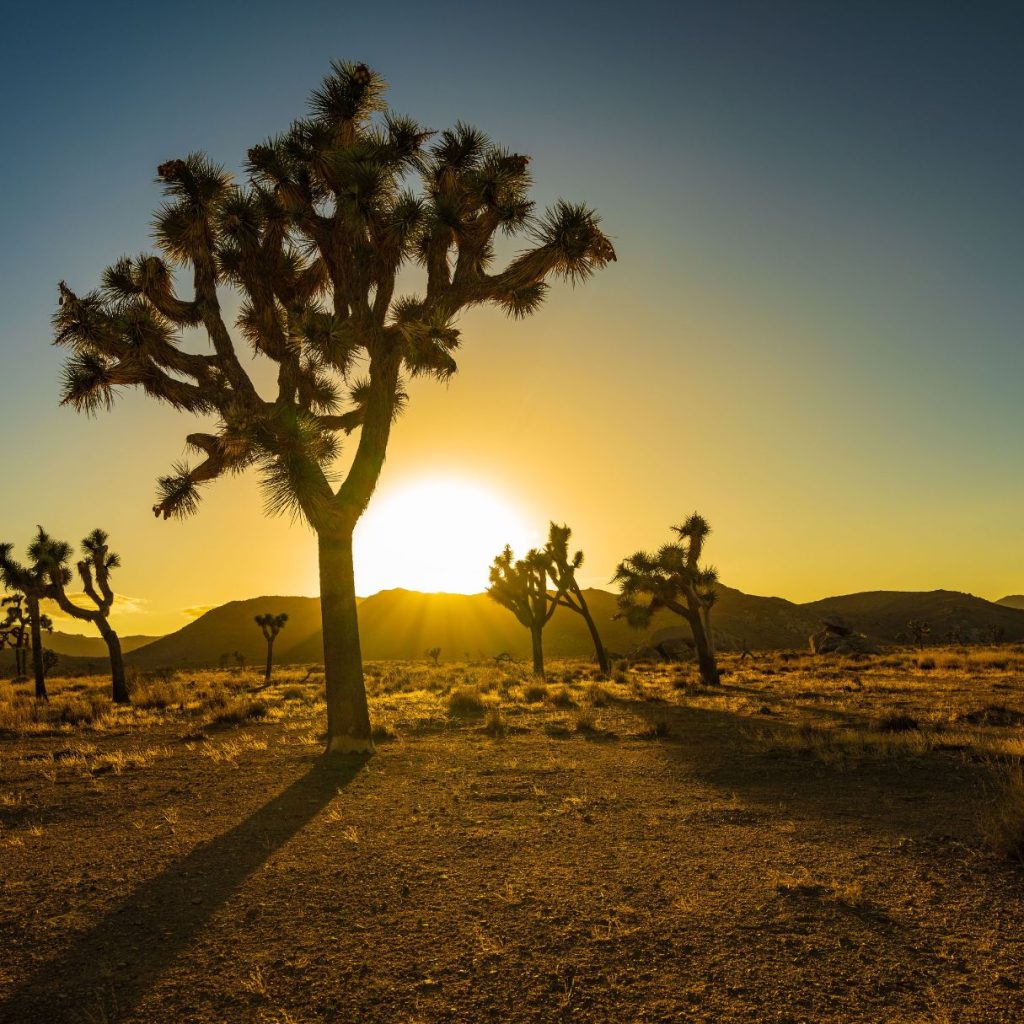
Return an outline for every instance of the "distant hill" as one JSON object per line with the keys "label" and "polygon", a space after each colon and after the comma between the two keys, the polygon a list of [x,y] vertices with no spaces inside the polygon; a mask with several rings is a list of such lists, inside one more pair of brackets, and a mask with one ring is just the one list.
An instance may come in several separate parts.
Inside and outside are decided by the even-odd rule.
{"label": "distant hill", "polygon": [[[441,646],[443,658],[490,657],[504,651],[523,658],[529,654],[529,635],[512,614],[484,595],[428,594],[398,589],[378,593],[360,603],[361,646],[364,657],[371,660],[422,658],[426,648]],[[264,610],[286,611],[291,619],[276,644],[275,658],[280,664],[321,662],[323,655],[318,598],[266,597],[230,603],[210,611],[182,629],[134,651],[125,661],[140,668],[217,666],[221,655],[241,651],[249,662],[256,665],[266,653],[263,639],[251,620]],[[721,648],[801,648],[819,621],[799,606],[782,599],[751,596],[723,586],[714,613],[716,634]],[[686,626],[672,613],[659,613],[648,631],[636,631],[614,616],[618,610],[615,595],[594,588],[585,594],[609,651],[623,653],[644,642],[652,633],[676,630],[686,635]],[[550,656],[589,656],[593,651],[584,621],[573,613],[559,608],[545,632],[545,649]]]}
{"label": "distant hill", "polygon": [[930,625],[932,640],[941,640],[955,628],[969,638],[982,638],[985,632],[995,626],[1001,627],[1007,640],[1024,640],[1024,610],[1001,603],[992,602],[962,592],[939,590],[928,592],[877,591],[829,598],[800,606],[820,619],[825,614],[841,614],[857,629],[882,640],[893,640],[897,634],[905,633],[908,619],[925,620]]}
{"label": "distant hill", "polygon": [[994,603],[1004,606],[1012,608],[1024,610],[1024,594],[1019,595],[1010,595],[1002,598]]}
{"label": "distant hill", "polygon": [[[107,658],[107,646],[101,636],[85,636],[54,631],[52,634],[44,633],[44,647],[52,650],[61,655],[85,658]],[[155,641],[160,638],[153,636],[134,635],[119,637],[123,653],[127,653]]]}
{"label": "distant hill", "polygon": [[259,628],[253,622],[255,616],[266,612],[287,613],[290,619],[277,640],[277,648],[283,652],[288,646],[304,641],[313,633],[320,634],[320,602],[318,598],[287,596],[268,596],[227,603],[211,610],[177,631],[133,651],[125,657],[126,665],[147,669],[164,667],[189,668],[218,665],[222,655],[232,656],[235,651],[242,653],[250,664],[258,664],[266,656],[266,643]]}
{"label": "distant hill", "polygon": [[[933,641],[944,639],[954,627],[968,638],[983,639],[994,625],[1002,628],[1006,640],[1024,640],[1024,597],[991,602],[963,593],[947,591],[919,592],[880,591],[833,597],[801,605],[780,598],[755,596],[721,585],[713,619],[718,646],[723,650],[804,648],[825,615],[840,614],[856,628],[882,641],[894,641],[913,617],[930,623]],[[529,656],[530,636],[511,614],[484,595],[429,594],[399,589],[380,592],[360,602],[362,655],[369,660],[421,659],[426,649],[439,645],[444,660],[490,657],[505,651],[522,658]],[[265,655],[265,641],[252,619],[265,611],[286,612],[290,620],[276,643],[275,658],[280,664],[315,663],[323,660],[319,598],[270,596],[232,602],[212,609],[173,634],[145,643],[143,637],[124,638],[127,664],[141,669],[214,667],[238,650],[251,666],[260,664]],[[635,631],[616,618],[616,595],[593,588],[585,594],[609,651],[621,654],[649,641],[651,636],[688,635],[688,627],[668,611],[657,614],[648,630]],[[545,651],[552,657],[592,656],[591,640],[581,617],[559,608],[545,631]],[[92,662],[97,671],[106,659],[101,639],[55,634],[51,646],[61,654],[64,668],[83,668]]]}

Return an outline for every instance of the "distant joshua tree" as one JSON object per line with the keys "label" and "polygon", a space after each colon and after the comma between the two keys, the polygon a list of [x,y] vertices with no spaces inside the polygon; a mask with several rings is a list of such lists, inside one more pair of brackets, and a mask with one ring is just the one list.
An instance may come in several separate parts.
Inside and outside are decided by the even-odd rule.
{"label": "distant joshua tree", "polygon": [[5,618],[0,621],[0,648],[9,647],[13,650],[15,659],[15,675],[20,678],[28,675],[27,659],[30,647],[30,623],[24,602],[24,594],[16,593],[0,599],[0,607],[6,608]]}
{"label": "distant joshua tree", "polygon": [[68,564],[74,552],[71,545],[51,537],[40,527],[30,550],[50,582],[50,595],[64,613],[77,620],[90,622],[96,627],[106,644],[110,659],[113,702],[121,704],[131,703],[119,638],[109,621],[109,614],[114,601],[114,594],[110,585],[110,572],[120,566],[120,557],[109,549],[107,532],[97,528],[84,538],[81,545],[82,557],[75,565],[85,594],[95,607],[85,608],[72,602],[65,590],[74,577]]}
{"label": "distant joshua tree", "polygon": [[640,550],[619,564],[613,579],[620,587],[619,604],[622,616],[634,627],[647,627],[656,611],[664,608],[684,617],[692,632],[702,682],[706,685],[720,685],[709,615],[716,599],[717,570],[701,565],[705,542],[712,529],[703,517],[694,512],[681,526],[672,527],[680,540],[662,547],[653,555]]}
{"label": "distant joshua tree", "polygon": [[13,544],[0,542],[0,582],[6,590],[21,594],[24,599],[24,617],[28,620],[36,699],[47,700],[42,640],[42,630],[53,631],[52,621],[40,609],[40,601],[53,597],[52,590],[43,566],[36,559],[37,552],[29,548],[29,565],[24,565],[12,558]]}
{"label": "distant joshua tree", "polygon": [[50,649],[44,649],[43,654],[43,664],[44,676],[48,676],[57,665],[60,659],[58,653]]}
{"label": "distant joshua tree", "polygon": [[434,666],[437,667],[439,664],[439,660],[442,648],[438,647],[433,647],[425,651],[425,656],[432,660]]}
{"label": "distant joshua tree", "polygon": [[931,631],[930,624],[924,621],[912,619],[907,622],[907,629],[909,633],[913,638],[919,649],[923,650],[926,638],[930,635]]}
{"label": "distant joshua tree", "polygon": [[583,564],[583,551],[577,551],[570,560],[568,549],[571,530],[567,525],[549,524],[549,538],[544,550],[548,560],[548,572],[558,596],[557,603],[582,616],[586,623],[595,647],[595,652],[601,672],[606,675],[610,672],[610,662],[601,638],[582,591],[575,578],[575,573]]}
{"label": "distant joshua tree", "polygon": [[543,655],[542,632],[557,608],[560,595],[549,592],[546,586],[551,558],[543,551],[532,549],[521,560],[515,560],[511,547],[507,546],[495,559],[490,570],[488,596],[511,611],[522,625],[530,630],[531,636],[534,674],[543,679],[545,674]]}
{"label": "distant joshua tree", "polygon": [[[404,378],[418,375],[446,381],[458,369],[453,353],[461,342],[456,323],[461,311],[490,304],[519,319],[538,310],[554,277],[578,283],[616,258],[593,210],[561,200],[539,218],[530,199],[529,159],[493,144],[480,131],[461,123],[436,135],[386,109],[384,80],[364,64],[337,63],[310,101],[311,112],[282,135],[248,150],[247,182],[240,185],[201,153],[165,162],[156,170],[168,200],[155,217],[156,242],[163,255],[121,259],[104,273],[102,289],[79,296],[62,282],[55,341],[73,350],[64,370],[63,401],[88,414],[108,407],[124,387],[136,387],[179,410],[216,418],[213,432],[188,434],[187,444],[203,457],[198,466],[180,464],[159,481],[155,513],[165,518],[195,513],[204,483],[250,466],[260,468],[269,513],[288,512],[304,518],[318,535],[329,752],[369,752],[373,747],[360,650],[352,549],[353,530],[371,499],[383,466],[392,425],[405,402]],[[277,392],[270,401],[260,394],[235,347],[224,313],[237,306],[236,328],[258,354],[276,363]],[[494,269],[496,237],[525,235],[529,242],[503,269]],[[407,267],[419,263],[426,280],[422,295],[395,295]],[[179,347],[183,331],[201,327],[212,344],[212,353],[198,355]],[[341,439],[359,433],[347,474],[334,472]],[[175,289],[191,270],[193,293],[180,298]]]}
{"label": "distant joshua tree", "polygon": [[265,686],[270,684],[272,673],[273,645],[277,636],[287,623],[288,617],[287,613],[276,614],[268,613],[255,616],[255,623],[260,626],[264,637],[267,642],[267,657],[265,675]]}

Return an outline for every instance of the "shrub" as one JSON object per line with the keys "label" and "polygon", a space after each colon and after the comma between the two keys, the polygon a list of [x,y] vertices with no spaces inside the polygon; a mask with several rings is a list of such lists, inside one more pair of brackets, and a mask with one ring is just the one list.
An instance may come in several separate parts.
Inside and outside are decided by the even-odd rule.
{"label": "shrub", "polygon": [[529,703],[535,703],[543,701],[548,697],[548,689],[546,685],[539,683],[531,683],[526,686],[523,691],[524,700]]}
{"label": "shrub", "polygon": [[563,686],[550,695],[550,701],[553,706],[563,709],[574,707],[576,703],[571,693],[567,687]]}
{"label": "shrub", "polygon": [[249,701],[243,698],[239,698],[225,703],[222,710],[213,717],[213,724],[237,724],[247,720],[253,720],[265,718],[269,710],[267,704],[262,701]]}
{"label": "shrub", "polygon": [[462,685],[453,690],[448,699],[448,710],[450,715],[454,717],[470,717],[482,714],[486,707],[479,689],[474,685]]}
{"label": "shrub", "polygon": [[593,707],[604,707],[608,705],[612,697],[607,690],[598,683],[591,683],[587,690],[587,698]]}
{"label": "shrub", "polygon": [[876,724],[876,729],[881,732],[896,733],[914,731],[920,728],[918,720],[909,714],[901,713],[891,713],[880,718]]}
{"label": "shrub", "polygon": [[508,725],[499,708],[495,707],[489,712],[484,728],[484,732],[488,735],[495,738],[505,738],[508,732]]}
{"label": "shrub", "polygon": [[931,657],[919,657],[916,662],[918,669],[925,671],[929,671],[935,669],[936,665],[935,659]]}

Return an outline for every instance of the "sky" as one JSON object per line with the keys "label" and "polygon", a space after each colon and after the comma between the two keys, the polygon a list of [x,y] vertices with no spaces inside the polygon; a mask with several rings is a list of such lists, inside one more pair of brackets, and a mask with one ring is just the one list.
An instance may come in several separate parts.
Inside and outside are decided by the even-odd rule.
{"label": "sky", "polygon": [[[449,384],[415,383],[356,550],[360,593],[430,580],[407,569],[414,550],[466,543],[452,589],[473,588],[470,555],[501,533],[523,545],[540,539],[550,518],[569,523],[586,555],[582,582],[604,587],[621,557],[669,540],[669,526],[699,508],[715,529],[707,550],[728,585],[800,601],[866,589],[959,589],[994,599],[1024,590],[1023,402],[1024,132],[1024,7],[991,3],[526,3],[472,8],[456,3],[292,3],[20,5],[6,14],[0,80],[6,138],[0,158],[0,426],[6,445],[0,537],[24,546],[37,523],[73,542],[101,524],[122,556],[115,624],[126,633],[174,630],[199,610],[237,597],[317,593],[315,537],[301,525],[265,517],[254,478],[232,478],[207,487],[199,516],[181,523],[151,517],[155,479],[179,459],[195,421],[134,393],[94,420],[57,405],[61,352],[49,345],[59,279],[84,293],[117,256],[148,250],[157,164],[198,149],[237,171],[248,147],[287,127],[335,58],[366,61],[389,80],[391,106],[436,129],[467,120],[512,149],[530,154],[540,206],[564,196],[596,207],[620,259],[583,287],[557,286],[541,312],[521,323],[485,309],[463,316],[460,372]],[[406,528],[386,547],[377,507]]]}

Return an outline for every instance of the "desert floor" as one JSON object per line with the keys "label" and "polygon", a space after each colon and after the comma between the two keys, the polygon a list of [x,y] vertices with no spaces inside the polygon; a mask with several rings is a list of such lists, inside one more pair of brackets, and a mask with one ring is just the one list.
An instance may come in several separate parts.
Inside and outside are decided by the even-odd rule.
{"label": "desert floor", "polygon": [[246,672],[164,675],[136,681],[134,708],[112,709],[97,678],[56,681],[50,706],[37,710],[24,684],[0,683],[0,1020],[7,1022],[453,1022],[510,1021],[679,1022],[1017,1022],[1024,1018],[1024,869],[1011,858],[1024,816],[1019,758],[1024,752],[1024,649],[912,651],[853,661],[775,654],[741,662],[726,655],[724,686],[704,690],[688,666],[620,666],[611,680],[599,681],[589,664],[557,662],[542,689],[517,665],[370,665],[378,752],[367,761],[326,763],[318,756],[324,712],[317,671],[284,669],[267,690]]}

